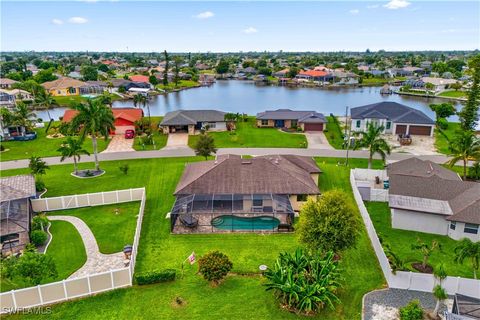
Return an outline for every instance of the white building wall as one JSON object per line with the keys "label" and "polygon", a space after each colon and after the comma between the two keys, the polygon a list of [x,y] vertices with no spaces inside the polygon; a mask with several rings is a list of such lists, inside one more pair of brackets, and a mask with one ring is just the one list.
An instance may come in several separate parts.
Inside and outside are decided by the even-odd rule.
{"label": "white building wall", "polygon": [[[377,126],[382,126],[385,128],[384,133],[388,134],[393,132],[394,123],[392,121],[391,124],[390,129],[386,129],[387,125],[387,119],[352,119],[351,122],[351,130],[355,132],[366,131],[367,129],[367,124],[371,122],[375,122],[379,125]],[[360,127],[356,126],[358,120],[362,121],[361,122]]]}
{"label": "white building wall", "polygon": [[400,209],[391,208],[392,216],[392,227],[398,229],[408,230],[443,235],[448,235],[449,223],[445,218],[445,216]]}
{"label": "white building wall", "polygon": [[480,241],[480,231],[476,234],[466,233],[464,232],[465,224],[466,223],[460,222],[456,222],[455,229],[456,230],[454,230],[449,227],[448,232],[449,237],[456,240],[459,240],[463,238],[468,238],[473,241],[475,242]]}

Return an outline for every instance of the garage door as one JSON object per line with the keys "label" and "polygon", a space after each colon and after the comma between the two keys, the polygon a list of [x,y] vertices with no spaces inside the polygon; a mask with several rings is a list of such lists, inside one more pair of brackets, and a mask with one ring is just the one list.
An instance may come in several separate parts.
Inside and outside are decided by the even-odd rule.
{"label": "garage door", "polygon": [[409,128],[409,133],[412,135],[425,135],[429,136],[431,132],[431,127],[429,126],[412,126],[412,124]]}
{"label": "garage door", "polygon": [[119,135],[123,135],[124,134],[126,130],[131,129],[131,130],[135,130],[135,127],[133,126],[117,126],[115,129],[115,134]]}
{"label": "garage door", "polygon": [[306,123],[304,126],[305,131],[323,131],[323,123]]}
{"label": "garage door", "polygon": [[405,125],[397,125],[396,128],[395,134],[405,134],[407,129],[407,126]]}

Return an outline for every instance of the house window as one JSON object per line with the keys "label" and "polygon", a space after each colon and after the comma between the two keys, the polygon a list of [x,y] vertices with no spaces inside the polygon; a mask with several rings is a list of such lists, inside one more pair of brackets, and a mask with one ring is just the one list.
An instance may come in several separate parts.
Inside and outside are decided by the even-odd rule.
{"label": "house window", "polygon": [[216,128],[216,122],[209,122],[208,124],[209,128]]}
{"label": "house window", "polygon": [[69,93],[71,94],[75,94],[76,92],[76,88],[70,87],[68,90]]}
{"label": "house window", "polygon": [[258,207],[263,206],[263,199],[253,199],[253,206]]}
{"label": "house window", "polygon": [[361,124],[361,120],[357,120],[356,123],[356,128],[360,128]]}
{"label": "house window", "polygon": [[307,197],[309,197],[305,194],[301,194],[297,195],[297,202],[302,202],[307,201]]}
{"label": "house window", "polygon": [[455,230],[456,228],[456,221],[451,221],[450,224],[450,228],[451,230]]}
{"label": "house window", "polygon": [[391,128],[391,123],[392,122],[388,121],[386,123],[386,130],[390,130]]}
{"label": "house window", "polygon": [[261,125],[264,126],[268,125],[268,120],[261,120]]}
{"label": "house window", "polygon": [[465,223],[464,232],[465,233],[476,234],[478,233],[479,225],[475,224],[473,224]]}
{"label": "house window", "polygon": [[297,120],[291,120],[291,126],[292,128],[296,128],[298,125],[298,124]]}

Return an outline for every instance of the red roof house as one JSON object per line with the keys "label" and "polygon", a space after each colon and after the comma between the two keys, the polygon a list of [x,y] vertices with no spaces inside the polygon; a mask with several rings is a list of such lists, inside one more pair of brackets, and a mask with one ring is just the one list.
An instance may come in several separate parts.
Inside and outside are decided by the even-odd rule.
{"label": "red roof house", "polygon": [[134,75],[129,77],[131,81],[136,82],[150,83],[149,82],[149,78],[148,76],[140,75]]}
{"label": "red roof house", "polygon": [[308,70],[306,71],[301,71],[297,74],[296,78],[298,79],[302,79],[318,81],[327,81],[327,79],[329,75],[329,73],[325,71],[315,70]]}
{"label": "red roof house", "polygon": [[[136,108],[112,108],[112,111],[114,118],[115,131],[111,132],[111,134],[124,134],[126,130],[130,129],[135,130],[135,122],[139,120],[143,117],[143,110]],[[69,109],[65,111],[62,122],[70,122],[76,115],[78,111]]]}

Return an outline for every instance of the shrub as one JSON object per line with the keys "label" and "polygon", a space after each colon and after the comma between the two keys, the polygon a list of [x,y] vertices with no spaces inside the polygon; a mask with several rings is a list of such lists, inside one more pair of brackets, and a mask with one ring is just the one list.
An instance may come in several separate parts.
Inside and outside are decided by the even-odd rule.
{"label": "shrub", "polygon": [[36,179],[35,182],[35,187],[37,192],[39,192],[45,190],[46,187],[44,182],[42,181],[44,180]]}
{"label": "shrub", "polygon": [[149,134],[147,134],[147,135],[141,138],[142,142],[142,144],[147,145],[153,145],[153,135]]}
{"label": "shrub", "polygon": [[31,229],[32,231],[37,230],[43,230],[47,227],[48,223],[48,221],[47,217],[43,214],[40,214],[34,217],[33,216]]}
{"label": "shrub", "polygon": [[436,122],[438,128],[439,128],[443,130],[449,129],[448,128],[448,121],[444,118],[439,118]]}
{"label": "shrub", "polygon": [[406,306],[402,307],[399,311],[401,320],[422,320],[423,318],[423,310],[420,304],[419,300],[411,300]]}
{"label": "shrub", "polygon": [[4,151],[5,149],[6,148],[2,145],[4,144],[0,144],[0,151]]}
{"label": "shrub", "polygon": [[6,275],[11,280],[17,277],[19,277],[29,285],[37,285],[47,279],[53,279],[58,275],[55,263],[51,256],[39,253],[27,246],[22,255],[18,257],[13,257],[7,258],[8,262],[6,266],[7,270],[2,270],[2,275]]}
{"label": "shrub", "polygon": [[31,232],[30,237],[32,243],[36,246],[40,246],[44,244],[47,240],[48,236],[46,232],[42,230],[35,230]]}
{"label": "shrub", "polygon": [[214,251],[208,253],[199,259],[199,271],[203,276],[206,280],[211,282],[215,285],[219,283],[228,273],[233,267],[233,263],[229,259],[227,255],[218,251]]}
{"label": "shrub", "polygon": [[119,166],[119,170],[126,175],[127,175],[129,170],[129,166],[128,164],[124,164],[124,165]]}
{"label": "shrub", "polygon": [[480,161],[475,163],[469,168],[468,173],[468,177],[471,179],[476,180],[480,180]]}
{"label": "shrub", "polygon": [[143,285],[157,283],[161,282],[174,281],[176,277],[176,270],[172,269],[165,269],[163,270],[156,270],[148,272],[139,273],[135,274],[135,279],[138,285]]}

